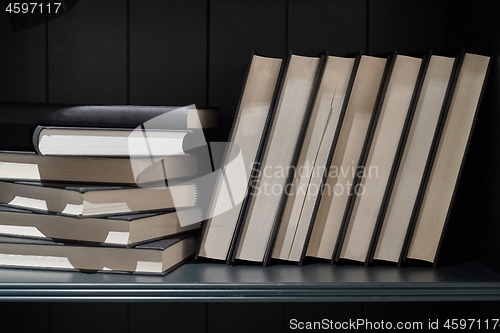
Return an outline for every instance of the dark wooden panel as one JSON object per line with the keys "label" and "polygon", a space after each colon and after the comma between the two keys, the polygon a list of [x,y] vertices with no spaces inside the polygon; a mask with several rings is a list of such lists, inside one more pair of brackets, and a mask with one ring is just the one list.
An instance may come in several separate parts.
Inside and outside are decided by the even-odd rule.
{"label": "dark wooden panel", "polygon": [[[320,331],[321,329],[330,330],[332,326],[335,331],[335,322],[348,322],[350,319],[355,320],[363,317],[363,303],[285,303],[285,316],[284,321],[285,327],[284,332],[291,332],[300,330],[309,331]],[[350,331],[346,326],[340,326],[342,331]]]}
{"label": "dark wooden panel", "polygon": [[278,333],[283,331],[283,303],[209,303],[207,314],[207,332],[211,333],[256,332],[269,332]]}
{"label": "dark wooden panel", "polygon": [[[404,303],[366,303],[364,307],[364,319],[373,326],[364,326],[365,329],[372,327],[374,328],[383,320],[387,326],[389,322],[393,330],[397,329],[398,322],[404,325],[410,325],[414,327],[413,331],[417,331],[421,330],[428,331],[430,323],[438,324],[439,331],[446,330],[444,327],[446,320],[457,319],[457,325],[460,319],[481,319],[481,329],[486,329],[484,319],[497,318],[500,302],[406,302]],[[472,323],[468,321],[467,330]],[[473,326],[478,329],[477,322]],[[491,329],[494,322],[489,323]],[[450,320],[449,324],[453,323]]]}
{"label": "dark wooden panel", "polygon": [[49,333],[50,331],[49,303],[0,303],[0,317],[2,332],[45,333]]}
{"label": "dark wooden panel", "polygon": [[9,101],[45,102],[46,96],[46,47],[45,24],[38,25],[28,29],[16,32],[12,31],[9,21],[3,6],[0,15],[0,101]]}
{"label": "dark wooden panel", "polygon": [[207,44],[207,1],[194,0],[178,1],[148,0],[149,1],[130,0],[130,103],[140,105],[181,105],[196,104],[200,106],[206,106]]}
{"label": "dark wooden panel", "polygon": [[126,1],[117,0],[99,1],[81,0],[73,9],[66,14],[49,22],[49,102],[53,103],[98,104],[126,104],[127,87],[127,44],[126,40],[127,22]]}
{"label": "dark wooden panel", "polygon": [[370,11],[369,16],[369,52],[374,54],[396,50],[400,53],[424,52],[432,49],[436,53],[443,53],[444,37],[444,0],[410,0],[406,1],[392,0],[377,0],[373,1],[369,0]]}
{"label": "dark wooden panel", "polygon": [[66,333],[70,332],[74,333],[85,332],[122,333],[128,331],[128,303],[53,303],[51,306],[51,333]]}
{"label": "dark wooden panel", "polygon": [[142,332],[147,333],[162,333],[166,332],[173,333],[187,333],[191,332],[196,333],[201,333],[205,332],[206,316],[206,304],[198,303],[132,303],[130,306],[130,333],[138,333]]}
{"label": "dark wooden panel", "polygon": [[222,108],[222,125],[227,135],[231,126],[235,110],[241,94],[244,79],[250,59],[252,50],[264,56],[279,57],[286,57],[286,0],[269,1],[263,0],[240,1],[226,0],[210,0],[209,5],[209,85],[208,89],[209,97],[208,101],[211,106],[218,106]]}
{"label": "dark wooden panel", "polygon": [[289,29],[290,49],[295,53],[307,55],[314,55],[321,52],[328,51],[333,55],[342,55],[359,51],[365,51],[366,41],[366,26],[367,0],[290,0],[289,7]]}

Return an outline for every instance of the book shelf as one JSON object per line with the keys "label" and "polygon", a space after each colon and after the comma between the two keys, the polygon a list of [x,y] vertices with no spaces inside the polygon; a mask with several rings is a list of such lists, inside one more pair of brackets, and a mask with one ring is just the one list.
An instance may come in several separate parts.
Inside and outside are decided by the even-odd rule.
{"label": "book shelf", "polygon": [[315,301],[323,302],[354,301],[359,302],[402,301],[487,301],[500,300],[500,276],[476,261],[435,269],[424,267],[411,267],[400,269],[393,267],[381,266],[368,268],[353,265],[335,266],[319,263],[299,267],[294,265],[272,265],[264,270],[258,266],[229,266],[211,263],[188,263],[164,277],[117,274],[91,274],[70,272],[31,271],[12,269],[2,269],[0,277],[0,300],[5,301],[159,301],[194,301],[201,302],[240,301],[304,302]]}
{"label": "book shelf", "polygon": [[[239,96],[248,59],[252,49],[266,55],[284,57],[290,48],[294,53],[312,55],[328,49],[333,56],[361,50],[370,54],[394,50],[402,54],[430,50],[437,54],[458,54],[464,47],[468,52],[493,55],[500,50],[500,5],[493,1],[473,0],[410,1],[332,0],[311,1],[289,0],[252,2],[215,0],[159,2],[149,7],[140,5],[136,0],[123,1],[113,0],[110,5],[82,2],[67,14],[49,23],[23,32],[14,38],[7,24],[0,26],[0,39],[12,52],[0,52],[0,101],[100,104],[127,104],[180,105],[196,103],[223,107],[224,127],[229,125]],[[220,263],[190,262],[164,277],[0,269],[0,301],[272,301],[276,302],[323,301],[468,301],[500,300],[500,232],[498,204],[499,198],[500,137],[497,128],[500,123],[498,87],[498,65],[495,59],[465,165],[447,235],[455,243],[462,242],[461,251],[452,254],[458,263],[445,263],[436,269],[425,266],[411,267],[343,265],[333,266],[326,263],[308,264],[302,267],[288,264],[267,267],[239,265],[229,266]],[[84,41],[87,34],[95,35],[91,48],[87,48]],[[88,26],[85,22],[90,18],[110,23]],[[157,28],[167,31],[164,42],[154,33]],[[23,58],[14,56],[25,49],[32,51]],[[143,21],[154,22],[154,28],[136,24]],[[167,29],[175,24],[177,30]]]}

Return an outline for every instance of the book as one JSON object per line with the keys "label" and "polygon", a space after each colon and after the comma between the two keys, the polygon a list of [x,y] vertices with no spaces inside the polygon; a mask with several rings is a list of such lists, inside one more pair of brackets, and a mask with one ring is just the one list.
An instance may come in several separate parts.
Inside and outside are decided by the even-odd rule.
{"label": "book", "polygon": [[353,186],[356,190],[352,191],[351,202],[345,217],[346,232],[340,244],[336,259],[348,259],[363,262],[367,262],[372,239],[387,188],[391,186],[390,182],[393,166],[396,162],[401,143],[407,133],[407,128],[414,109],[414,103],[420,90],[422,71],[422,58],[396,55],[381,107],[374,120],[372,129],[367,137],[366,150],[358,165],[357,179]]}
{"label": "book", "polygon": [[152,157],[177,155],[185,153],[183,146],[189,131],[158,130],[133,130],[122,128],[101,128],[79,127],[61,127],[37,126],[33,134],[33,145],[37,153],[41,155],[61,156],[126,157]]}
{"label": "book", "polygon": [[298,161],[294,178],[289,188],[288,195],[275,244],[273,250],[273,258],[283,260],[298,261],[302,259],[310,227],[314,219],[314,211],[323,186],[324,174],[328,174],[327,168],[329,160],[334,149],[345,111],[349,94],[359,59],[328,56],[318,89]]}
{"label": "book", "polygon": [[387,58],[362,55],[360,60],[337,143],[329,169],[324,189],[321,197],[306,253],[307,256],[328,259],[332,258],[340,230],[343,216],[349,196],[350,188],[354,180],[358,163],[369,126],[381,88],[387,63]]}
{"label": "book", "polygon": [[[246,200],[233,200],[228,192],[241,192],[238,188],[243,186],[243,194],[250,190],[251,175],[258,170],[261,156],[261,151],[274,107],[273,102],[276,92],[283,61],[282,59],[265,57],[252,54],[246,78],[229,139],[229,145],[239,147],[244,161],[246,178],[242,179],[231,178],[230,181],[226,181],[227,177],[231,177],[231,173],[227,174],[225,178],[221,178],[214,193],[214,203],[212,207],[212,217],[205,222],[201,244],[198,255],[202,257],[221,260],[228,260],[237,230],[241,212],[243,211],[246,204]],[[225,153],[222,165],[227,165],[231,157],[229,148]],[[230,207],[225,209],[219,207]]]}
{"label": "book", "polygon": [[0,105],[0,114],[3,118],[0,122],[0,150],[12,150],[33,151],[32,137],[35,126],[70,127],[85,127],[122,128],[133,129],[159,116],[163,116],[161,120],[157,120],[147,128],[169,130],[208,129],[216,127],[218,122],[218,108],[197,108],[193,106],[182,107],[172,106],[146,106],[124,105],[77,105],[3,102]]}
{"label": "book", "polygon": [[102,218],[78,218],[55,214],[46,214],[36,213],[28,210],[15,208],[0,204],[0,235],[41,239],[48,238],[63,241],[69,241],[84,242],[107,245],[130,246],[200,228],[199,223],[184,227],[180,227],[178,214],[190,214],[197,218],[202,213],[196,208],[178,211],[165,211],[154,213],[135,213],[124,215],[109,216]]}
{"label": "book", "polygon": [[436,139],[434,155],[430,161],[430,171],[428,177],[421,186],[422,195],[415,214],[414,224],[411,229],[410,240],[407,251],[407,258],[425,261],[436,264],[440,247],[449,218],[450,211],[471,133],[484,89],[485,82],[491,61],[490,57],[474,54],[466,53],[461,64],[451,101],[447,114],[439,135]]}
{"label": "book", "polygon": [[0,105],[0,113],[2,117],[2,124],[26,124],[34,127],[39,125],[48,126],[87,127],[122,128],[134,128],[154,118],[169,113],[169,123],[158,123],[161,127],[156,129],[183,130],[197,128],[212,128],[217,126],[217,108],[197,108],[193,106],[150,106],[128,105],[76,105],[3,102]]}
{"label": "book", "polygon": [[432,55],[430,59],[413,118],[395,181],[390,196],[386,211],[383,218],[380,233],[377,240],[373,256],[373,260],[381,260],[399,263],[404,246],[404,242],[407,232],[420,185],[424,176],[425,168],[431,149],[431,145],[438,125],[438,121],[451,91],[454,68],[459,60],[455,58]]}
{"label": "book", "polygon": [[10,182],[0,181],[0,202],[9,205],[38,211],[59,213],[74,216],[98,216],[136,212],[142,212],[175,208],[191,207],[195,205],[197,200],[197,190],[195,185],[185,184],[173,186],[158,185],[154,187],[112,186],[85,184],[68,184],[41,182]]}
{"label": "book", "polygon": [[195,254],[198,243],[196,236],[188,233],[180,236],[158,240],[128,248],[124,247],[94,246],[89,246],[81,244],[56,242],[51,240],[38,240],[14,237],[0,236],[0,266],[4,267],[38,269],[71,270],[77,270],[87,272],[113,272],[162,275],[167,273],[179,266]]}
{"label": "book", "polygon": [[304,136],[316,90],[319,76],[323,68],[322,64],[324,57],[305,57],[291,54],[289,58],[272,123],[263,151],[261,170],[253,182],[254,192],[248,197],[248,208],[242,220],[242,227],[235,253],[235,259],[267,263],[271,251],[277,226],[280,220],[287,193],[298,155],[299,149]]}
{"label": "book", "polygon": [[198,166],[198,155],[180,155],[163,157],[161,163],[152,163],[151,158],[114,158],[98,157],[42,156],[33,152],[11,151],[0,151],[0,180],[50,181],[125,184],[147,183],[159,181],[165,179],[164,175],[168,175],[169,180],[186,178],[197,174]]}

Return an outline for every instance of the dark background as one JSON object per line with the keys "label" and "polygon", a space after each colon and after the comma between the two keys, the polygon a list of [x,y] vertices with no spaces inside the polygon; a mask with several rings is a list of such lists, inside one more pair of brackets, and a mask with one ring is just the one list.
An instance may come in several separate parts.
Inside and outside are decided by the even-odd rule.
{"label": "dark background", "polygon": [[[228,133],[241,90],[251,51],[267,56],[284,57],[289,50],[302,55],[314,55],[327,49],[334,56],[359,51],[371,54],[395,50],[403,54],[432,50],[437,54],[456,55],[464,48],[469,52],[495,56],[500,46],[500,2],[484,0],[258,0],[81,0],[67,13],[48,22],[14,33],[5,12],[0,13],[0,101],[84,104],[121,104],[218,106],[222,108],[222,139]],[[236,332],[242,331],[279,332],[288,331],[288,321],[292,318],[303,320],[366,318],[373,320],[426,320],[437,318],[498,318],[499,303],[376,303],[365,303],[263,303],[0,303],[0,323],[3,332]],[[499,69],[495,58],[484,101],[476,124],[452,216],[461,228],[449,230],[465,239],[461,247],[464,255],[475,258],[500,272],[500,229],[498,225],[499,147]]]}

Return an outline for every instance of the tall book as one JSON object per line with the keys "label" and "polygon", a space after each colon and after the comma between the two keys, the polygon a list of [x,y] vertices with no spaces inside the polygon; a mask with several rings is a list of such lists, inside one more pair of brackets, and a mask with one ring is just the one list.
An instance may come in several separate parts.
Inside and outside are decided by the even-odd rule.
{"label": "tall book", "polygon": [[491,61],[491,57],[466,53],[461,65],[448,112],[440,134],[436,139],[435,151],[430,162],[430,173],[421,188],[422,194],[411,231],[410,241],[407,252],[407,258],[422,260],[436,264],[457,186],[474,122],[480,102]]}
{"label": "tall book", "polygon": [[[205,222],[202,240],[198,255],[202,257],[228,261],[231,244],[234,244],[234,239],[240,216],[246,205],[246,200],[238,200],[233,204],[234,200],[231,196],[231,189],[243,187],[245,192],[250,191],[250,181],[253,175],[258,169],[261,158],[261,151],[264,144],[274,107],[274,100],[283,63],[282,59],[270,58],[257,55],[252,55],[242,94],[231,131],[229,142],[229,149],[233,146],[239,147],[244,162],[246,178],[234,177],[231,172],[227,173],[219,180],[214,196],[214,202],[212,206],[213,216]],[[228,148],[225,153],[222,165],[227,165],[231,158],[231,152]],[[220,213],[215,214],[219,206],[233,207]]]}
{"label": "tall book", "polygon": [[401,142],[406,135],[408,126],[415,104],[420,89],[423,70],[422,59],[408,56],[396,55],[381,107],[373,122],[373,126],[367,138],[365,151],[358,165],[357,179],[354,183],[350,205],[345,216],[345,234],[341,235],[339,250],[335,259],[348,259],[363,262],[367,262],[372,239],[387,189],[391,186],[391,177],[394,165],[397,161],[398,152],[401,148]]}
{"label": "tall book", "polygon": [[344,118],[331,163],[323,192],[320,201],[306,253],[307,256],[322,258],[330,260],[334,252],[344,213],[349,196],[350,188],[355,177],[357,164],[362,151],[363,145],[382,85],[384,76],[388,63],[387,58],[366,56],[362,56],[360,60]]}
{"label": "tall book", "polygon": [[404,248],[404,243],[420,185],[424,176],[426,163],[430,154],[432,142],[437,129],[439,120],[444,112],[451,93],[459,58],[454,58],[432,55],[429,62],[420,94],[397,173],[393,187],[391,191],[386,210],[382,217],[381,227],[375,241],[373,259],[394,262],[399,262]]}
{"label": "tall book", "polygon": [[282,260],[301,261],[314,218],[315,209],[323,187],[323,183],[328,172],[327,168],[336,144],[345,112],[349,95],[360,58],[344,58],[329,56],[325,60],[326,64],[319,84],[318,90],[312,110],[296,168],[296,172],[288,192],[288,197],[281,220],[277,237],[273,250],[273,258]]}
{"label": "tall book", "polygon": [[322,67],[323,57],[305,57],[291,54],[283,81],[273,122],[264,147],[261,170],[253,185],[255,189],[249,199],[248,209],[244,216],[242,228],[235,254],[235,259],[259,262],[268,262],[278,224],[280,220],[290,183],[296,163],[300,146],[303,139],[319,77]]}

